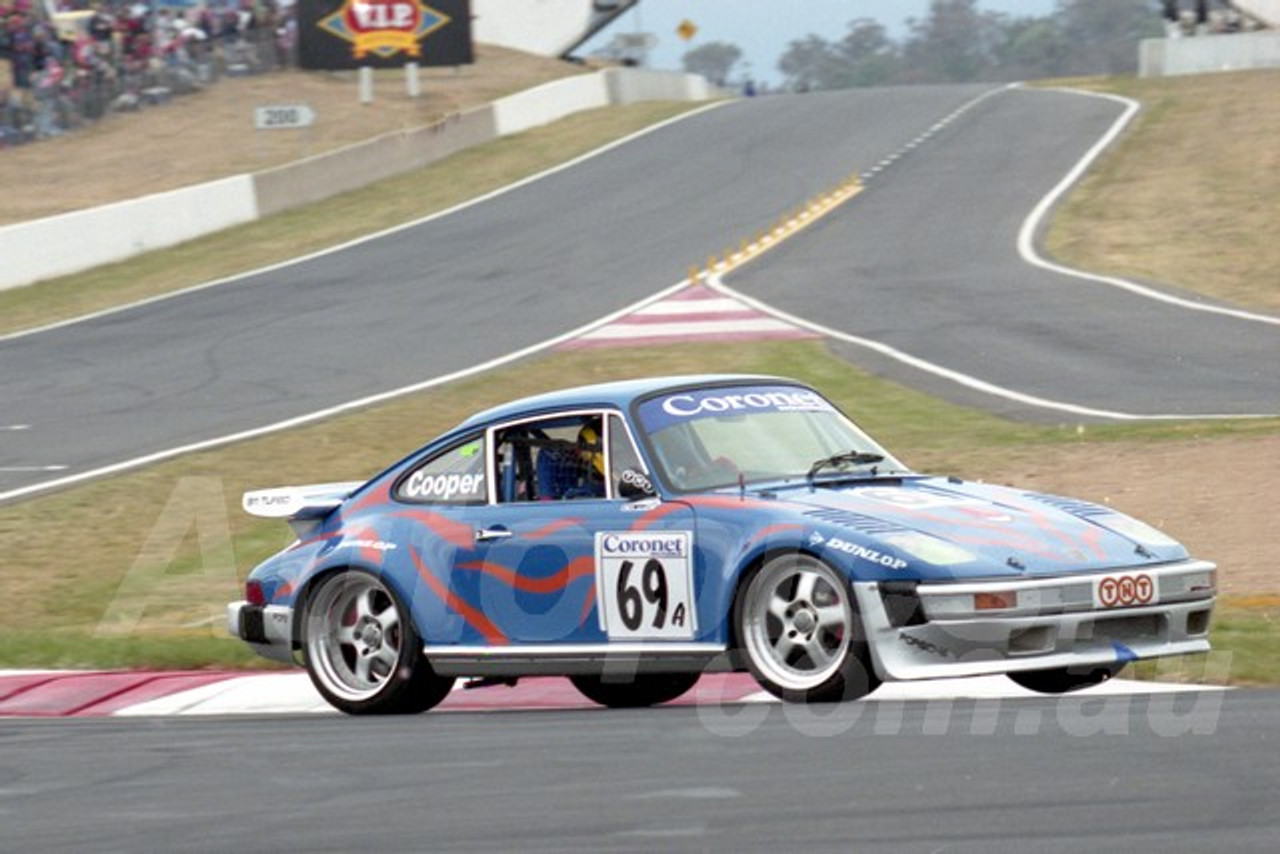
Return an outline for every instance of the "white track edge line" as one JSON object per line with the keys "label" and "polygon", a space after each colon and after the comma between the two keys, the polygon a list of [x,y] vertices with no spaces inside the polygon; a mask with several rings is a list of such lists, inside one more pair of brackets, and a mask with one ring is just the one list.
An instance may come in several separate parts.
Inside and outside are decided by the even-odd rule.
{"label": "white track edge line", "polygon": [[[739,292],[725,284],[719,273],[708,276],[706,282],[709,287],[761,311],[804,329],[870,350],[893,360],[973,390],[1024,405],[1077,415],[1123,421],[1225,420],[1273,418],[1275,413],[1256,413],[1162,414],[1146,415],[1105,410],[1024,394],[933,363],[877,341],[849,334],[796,316]],[[1066,275],[1097,281],[1130,290],[1138,294],[1193,309],[1236,316],[1269,323],[1280,323],[1280,319],[1188,301],[1125,281],[1091,274],[1054,264],[1036,255],[1032,240],[1040,221],[1056,201],[1120,133],[1140,106],[1136,101],[1118,96],[1102,95],[1071,89],[1054,90],[1110,98],[1126,104],[1126,110],[1103,136],[1033,210],[1024,221],[1018,236],[1018,249],[1025,262]],[[983,93],[956,112],[961,113],[991,95],[1021,88],[1020,84],[1012,84]]]}
{"label": "white track edge line", "polygon": [[1276,417],[1269,414],[1168,414],[1146,415],[1099,409],[1058,401],[1018,392],[942,366],[877,341],[843,332],[796,316],[733,289],[723,283],[718,273],[706,280],[709,286],[754,308],[796,326],[830,338],[859,346],[916,369],[953,382],[970,389],[1028,406],[1053,410],[1076,415],[1123,421],[1226,420]]}
{"label": "white track edge line", "polygon": [[[570,160],[431,214],[304,255],[130,303],[28,329],[0,335],[0,343],[55,330],[148,306],[310,261],[445,217],[493,199],[573,167],[658,130],[725,105],[730,101],[716,101],[666,119],[584,153]],[[497,137],[493,142],[509,137]],[[27,287],[39,287],[39,282]],[[424,169],[444,161],[437,161]]]}
{"label": "white track edge line", "polygon": [[200,452],[302,426],[476,375],[551,349],[562,343],[581,337],[626,315],[678,292],[690,284],[687,278],[652,295],[596,320],[554,337],[475,365],[409,385],[371,395],[266,425],[152,453],[71,475],[28,485],[0,493],[0,503],[114,474],[120,473],[194,452]]}
{"label": "white track edge line", "polygon": [[[264,426],[155,453],[81,473],[0,493],[0,503],[154,463],[303,425],[472,376],[543,351],[583,335],[675,293],[691,283],[686,279],[598,320],[548,340],[462,370]],[[865,348],[912,367],[975,390],[1025,405],[1078,415],[1128,421],[1223,420],[1275,417],[1271,414],[1172,414],[1144,415],[1096,409],[1025,394],[941,366],[873,340],[852,335],[795,316],[725,286],[719,274],[711,274],[705,281],[709,287],[770,315],[804,329]],[[307,256],[257,271],[263,272],[323,255],[460,210],[566,168],[664,126],[723,105],[717,102],[672,118],[614,142],[544,172],[428,217]],[[1127,110],[1073,171],[1050,194],[1061,194],[1127,123],[1133,111]],[[102,313],[97,316],[172,297],[252,274],[238,276]],[[1092,275],[1061,268],[1064,273],[1093,279]],[[58,324],[67,325],[96,316],[92,315]],[[1196,303],[1186,303],[1194,308],[1209,309]],[[1042,201],[1035,210],[1050,207]],[[36,333],[32,330],[9,337]],[[1045,261],[1040,265],[1057,269]],[[1129,101],[1136,112],[1137,102]],[[1008,86],[994,92],[1008,91]]]}
{"label": "white track edge line", "polygon": [[1101,154],[1123,131],[1141,108],[1140,102],[1123,96],[1070,88],[1048,88],[1042,91],[1054,91],[1115,101],[1126,107],[1121,115],[1098,141],[1067,174],[1033,209],[1021,226],[1017,240],[1017,250],[1026,263],[1057,273],[1115,287],[1151,299],[1190,310],[1222,315],[1253,322],[1280,325],[1280,317],[1188,299],[1117,277],[1096,274],[1059,264],[1041,256],[1035,246],[1035,236],[1043,220],[1053,206],[1070,189]]}

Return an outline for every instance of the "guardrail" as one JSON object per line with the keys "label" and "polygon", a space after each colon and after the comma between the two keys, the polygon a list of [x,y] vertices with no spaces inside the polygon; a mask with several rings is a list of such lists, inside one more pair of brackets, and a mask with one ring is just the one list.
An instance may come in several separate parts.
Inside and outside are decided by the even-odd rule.
{"label": "guardrail", "polygon": [[446,118],[430,126],[390,134],[276,168],[228,178],[86,210],[0,227],[0,289],[13,288],[123,260],[347,192],[427,165],[469,147],[546,124],[582,110],[648,100],[705,100],[720,94],[701,77],[679,73],[617,68],[555,81]]}

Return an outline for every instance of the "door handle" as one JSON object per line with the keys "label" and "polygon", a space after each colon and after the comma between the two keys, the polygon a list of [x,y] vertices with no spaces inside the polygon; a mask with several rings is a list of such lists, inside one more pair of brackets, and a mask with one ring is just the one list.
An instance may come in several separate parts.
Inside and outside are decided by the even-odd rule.
{"label": "door handle", "polygon": [[489,528],[477,529],[475,533],[475,538],[477,542],[484,542],[493,540],[509,538],[513,535],[511,531],[504,527],[499,526]]}

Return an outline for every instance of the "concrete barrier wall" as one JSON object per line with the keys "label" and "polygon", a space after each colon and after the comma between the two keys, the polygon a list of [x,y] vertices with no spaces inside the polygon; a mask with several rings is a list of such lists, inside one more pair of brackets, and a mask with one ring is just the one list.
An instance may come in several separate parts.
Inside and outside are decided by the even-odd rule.
{"label": "concrete barrier wall", "polygon": [[486,106],[451,116],[432,126],[393,133],[364,142],[252,175],[260,216],[268,216],[291,208],[309,204],[423,167],[464,149],[491,141],[498,135],[492,106]]}
{"label": "concrete barrier wall", "polygon": [[552,82],[446,119],[428,127],[399,132],[252,175],[243,175],[54,217],[0,227],[0,290],[77,272],[190,240],[299,206],[309,204],[429,165],[461,150],[555,121],[578,111],[645,100],[701,100],[718,95],[702,78],[692,75],[625,69],[611,69]]}
{"label": "concrete barrier wall", "polygon": [[688,100],[707,100],[721,94],[701,76],[677,72],[642,71],[625,68],[615,68],[602,71],[610,103],[623,104],[657,100],[681,101]]}
{"label": "concrete barrier wall", "polygon": [[434,125],[392,134],[253,175],[260,215],[265,217],[297,206],[314,203],[395,175],[418,169],[464,149],[559,120],[578,111],[649,100],[706,100],[719,94],[704,79],[696,75],[628,69],[608,69],[597,74],[583,75],[554,81],[446,119]]}
{"label": "concrete barrier wall", "polygon": [[241,175],[132,200],[12,225],[0,228],[0,289],[29,284],[36,281],[77,272],[169,246],[255,220],[259,215],[251,176]]}
{"label": "concrete barrier wall", "polygon": [[608,91],[601,73],[560,79],[498,100],[493,105],[498,134],[503,137],[556,121],[574,113],[608,106]]}
{"label": "concrete barrier wall", "polygon": [[1259,31],[1250,33],[1221,34],[1169,39],[1145,39],[1140,43],[1139,77],[1154,77],[1280,67],[1280,31]]}

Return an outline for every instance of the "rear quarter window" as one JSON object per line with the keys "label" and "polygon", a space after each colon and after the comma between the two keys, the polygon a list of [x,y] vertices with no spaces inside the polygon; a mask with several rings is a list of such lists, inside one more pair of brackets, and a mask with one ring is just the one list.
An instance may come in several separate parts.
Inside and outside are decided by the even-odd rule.
{"label": "rear quarter window", "polygon": [[487,486],[485,470],[485,453],[483,436],[477,435],[433,456],[401,478],[395,489],[395,497],[404,502],[436,504],[481,504],[487,500]]}

